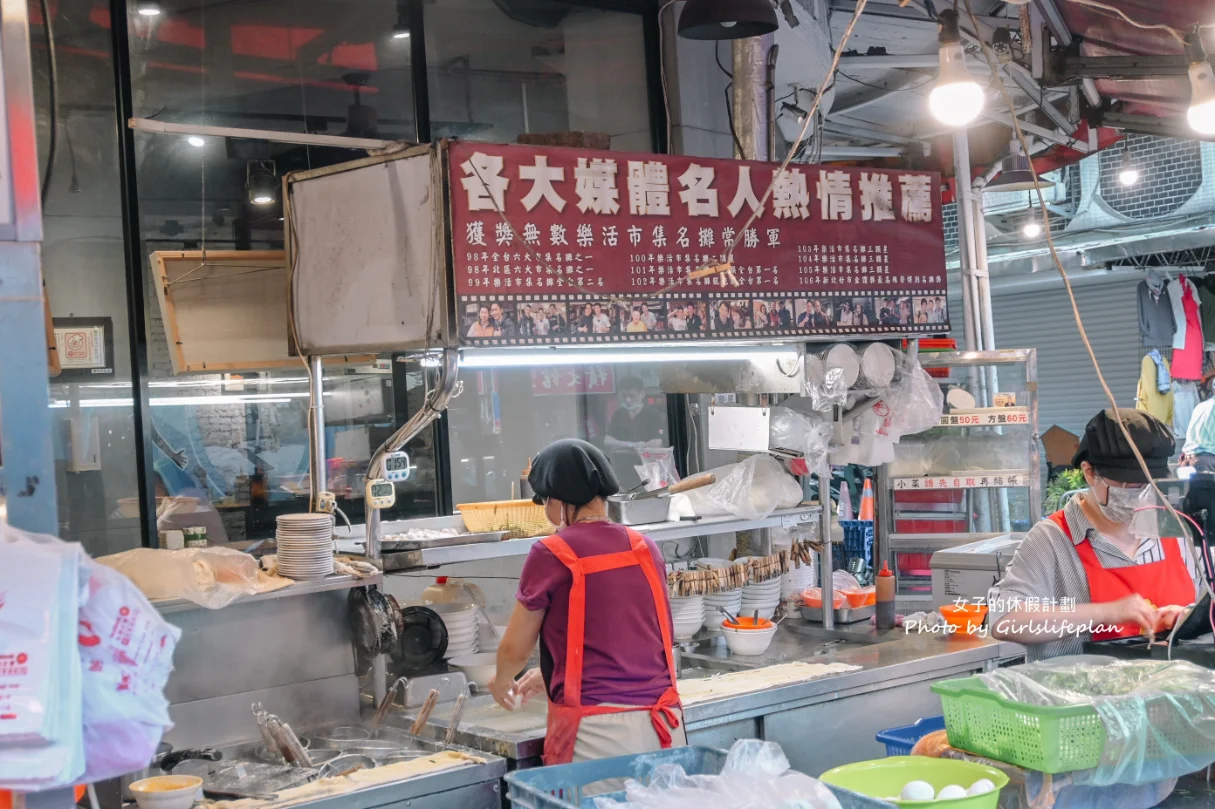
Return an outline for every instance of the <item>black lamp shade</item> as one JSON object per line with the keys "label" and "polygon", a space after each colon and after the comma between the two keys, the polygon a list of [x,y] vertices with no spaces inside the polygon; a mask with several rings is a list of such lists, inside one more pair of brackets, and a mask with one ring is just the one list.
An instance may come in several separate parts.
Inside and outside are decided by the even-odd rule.
{"label": "black lamp shade", "polygon": [[748,38],[775,32],[779,27],[776,9],[771,0],[687,0],[679,19],[678,34],[685,38],[697,40],[726,40]]}
{"label": "black lamp shade", "polygon": [[[1002,160],[1002,171],[994,180],[985,187],[983,191],[998,192],[1035,190],[1034,177],[1030,167],[1030,158],[1024,155],[1014,154]],[[1055,183],[1039,176],[1039,184],[1043,189],[1053,187]]]}

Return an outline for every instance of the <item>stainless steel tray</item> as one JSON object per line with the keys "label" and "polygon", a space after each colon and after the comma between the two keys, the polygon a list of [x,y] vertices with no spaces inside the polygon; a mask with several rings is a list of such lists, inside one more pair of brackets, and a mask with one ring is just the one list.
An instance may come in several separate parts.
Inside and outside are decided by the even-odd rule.
{"label": "stainless steel tray", "polygon": [[[876,614],[876,605],[857,608],[845,607],[834,610],[835,619],[836,623],[849,624],[868,620]],[[823,619],[823,612],[821,608],[816,608],[801,606],[800,610],[803,618],[808,621],[821,623]]]}
{"label": "stainless steel tray", "polygon": [[428,539],[407,540],[409,539],[393,540],[385,539],[381,546],[383,552],[421,550],[433,548],[496,542],[501,541],[506,535],[508,531],[492,531],[494,532],[466,533]]}

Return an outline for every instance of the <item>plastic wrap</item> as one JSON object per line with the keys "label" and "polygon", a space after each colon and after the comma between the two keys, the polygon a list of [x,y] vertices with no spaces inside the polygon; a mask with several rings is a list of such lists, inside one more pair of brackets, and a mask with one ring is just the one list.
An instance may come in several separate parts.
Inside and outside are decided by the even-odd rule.
{"label": "plastic wrap", "polygon": [[855,464],[865,466],[876,466],[895,461],[894,442],[890,437],[888,431],[889,408],[884,401],[878,401],[854,418],[839,425],[833,442],[836,448],[831,452],[830,461],[833,465]]}
{"label": "plastic wrap", "polygon": [[[784,471],[780,463],[768,454],[756,454],[739,463],[708,470],[717,476],[717,483],[675,497],[685,498],[692,515],[705,517],[731,514],[744,519],[763,519],[779,508],[792,508],[802,501],[802,490],[796,479]],[[680,500],[676,500],[675,507],[680,514],[685,513]]]}
{"label": "plastic wrap", "polygon": [[226,606],[239,597],[261,592],[257,561],[251,556],[229,548],[189,548],[174,551],[140,548],[100,558],[96,561],[126,575],[148,599],[183,598],[208,608],[218,609]]}
{"label": "plastic wrap", "polygon": [[811,417],[785,407],[773,407],[770,414],[769,447],[773,449],[785,449],[798,453],[807,459],[807,466],[814,467],[827,455],[829,443],[834,433],[834,425],[824,419]]}
{"label": "plastic wrap", "polygon": [[790,770],[788,760],[776,743],[745,739],[734,742],[720,775],[688,775],[678,765],[664,765],[655,769],[647,785],[633,780],[626,782],[624,803],[612,798],[595,798],[596,809],[840,809],[839,801],[824,784],[802,773]]}
{"label": "plastic wrap", "polygon": [[1107,734],[1101,764],[1093,771],[1091,786],[1148,784],[1200,770],[1215,761],[1215,672],[1184,661],[1126,660],[1084,655],[1059,658],[1003,669],[979,676],[988,688],[1007,699],[1035,706],[1093,706]]}
{"label": "plastic wrap", "polygon": [[677,470],[674,455],[674,447],[657,448],[653,447],[636,448],[640,462],[635,468],[640,480],[648,481],[645,487],[647,491],[651,491],[678,483],[681,479]]}
{"label": "plastic wrap", "polygon": [[896,441],[907,435],[917,434],[938,426],[944,407],[944,395],[938,383],[921,367],[915,358],[902,368],[902,374],[885,398],[890,410],[889,436]]}

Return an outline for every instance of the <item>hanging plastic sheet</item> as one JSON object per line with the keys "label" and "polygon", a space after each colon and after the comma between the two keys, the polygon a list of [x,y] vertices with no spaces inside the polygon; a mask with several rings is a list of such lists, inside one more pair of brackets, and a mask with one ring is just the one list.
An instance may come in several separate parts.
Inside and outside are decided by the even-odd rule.
{"label": "hanging plastic sheet", "polygon": [[1090,785],[1148,784],[1198,771],[1215,761],[1215,672],[1184,661],[1126,660],[1084,655],[1058,658],[999,670],[978,677],[993,691],[1007,699],[1034,706],[1093,706],[1107,735],[1101,762],[1094,772]]}

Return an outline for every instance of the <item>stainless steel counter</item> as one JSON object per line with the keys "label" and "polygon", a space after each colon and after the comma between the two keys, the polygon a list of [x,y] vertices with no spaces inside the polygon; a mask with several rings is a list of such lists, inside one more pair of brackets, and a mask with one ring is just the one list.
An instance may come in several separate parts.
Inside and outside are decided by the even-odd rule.
{"label": "stainless steel counter", "polygon": [[[862,667],[855,671],[703,702],[687,707],[685,717],[691,743],[726,748],[737,738],[763,738],[780,742],[795,768],[814,775],[838,764],[882,756],[884,749],[873,740],[875,732],[940,712],[940,700],[927,689],[932,681],[989,669],[1024,656],[1020,646],[991,640],[904,634],[902,630],[882,633],[864,626],[828,631],[794,618],[783,622],[769,650],[762,657],[731,657],[727,649],[708,640],[681,654],[681,680],[727,672],[752,670],[790,661],[838,662]],[[534,702],[513,716],[496,707],[488,696],[479,696],[468,704],[456,743],[511,759],[519,766],[533,766],[542,751],[545,715],[543,703]],[[432,717],[432,730],[446,727],[450,705],[440,705]],[[396,714],[392,720],[398,724],[410,721],[406,714]]]}

